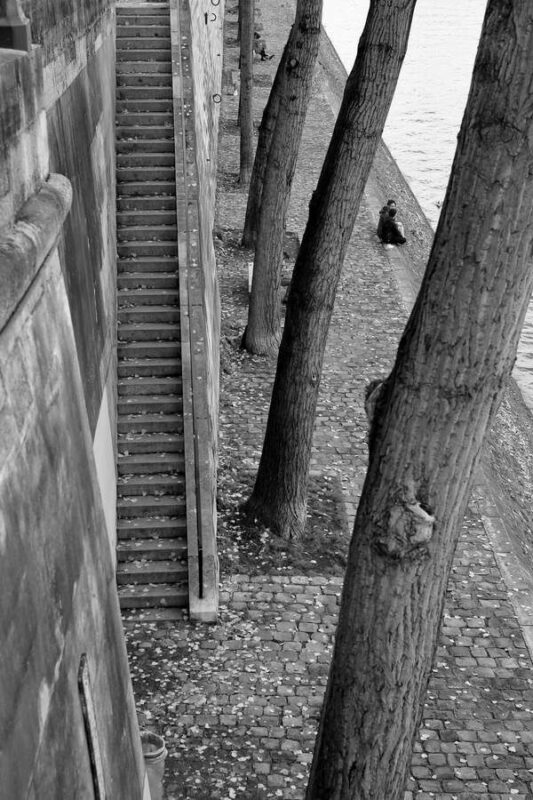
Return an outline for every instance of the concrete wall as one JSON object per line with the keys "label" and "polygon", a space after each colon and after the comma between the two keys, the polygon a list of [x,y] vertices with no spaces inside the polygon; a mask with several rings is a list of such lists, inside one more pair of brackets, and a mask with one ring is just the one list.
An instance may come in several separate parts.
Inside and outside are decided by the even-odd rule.
{"label": "concrete wall", "polygon": [[[29,54],[0,49],[0,461],[0,584],[3,590],[0,623],[0,795],[45,800],[94,798],[94,781],[99,779],[109,798],[141,798],[142,758],[116,591],[113,560],[115,537],[115,358],[114,99],[114,9],[112,0],[25,0],[20,4],[30,19],[33,46]],[[94,707],[91,737],[85,732],[77,674],[84,658]],[[99,777],[94,775],[89,758],[89,739],[100,753]],[[72,186],[71,210],[66,218],[65,187]],[[68,178],[48,178],[52,170]]]}
{"label": "concrete wall", "polygon": [[216,180],[216,166],[221,94],[222,68],[224,1],[204,3],[197,0],[190,0],[192,81],[194,100],[194,119],[196,139],[196,161],[198,181],[199,223],[199,239],[200,261],[203,274],[203,300],[206,313],[206,348],[207,370],[210,380],[209,399],[214,418],[218,417],[218,381],[219,359],[218,346],[220,319],[219,301],[213,238]]}
{"label": "concrete wall", "polygon": [[173,43],[175,119],[180,279],[180,294],[185,463],[186,467],[189,576],[189,614],[196,620],[215,621],[218,604],[218,562],[216,548],[216,482],[217,460],[220,309],[213,237],[218,129],[221,96],[222,56],[223,0],[215,0],[203,5],[196,0],[171,0],[171,23]]}

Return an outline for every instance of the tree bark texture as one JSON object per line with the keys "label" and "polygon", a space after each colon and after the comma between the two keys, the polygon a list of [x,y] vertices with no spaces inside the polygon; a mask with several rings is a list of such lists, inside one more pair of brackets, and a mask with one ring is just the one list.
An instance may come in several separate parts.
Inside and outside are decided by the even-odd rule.
{"label": "tree bark texture", "polygon": [[532,289],[533,199],[533,10],[529,0],[489,0],[471,88],[443,210],[420,293],[400,343],[395,366],[379,392],[370,432],[370,463],[357,514],[346,573],[334,652],[306,800],[401,800],[437,640],[447,582],[474,471],[486,431],[496,411],[513,365],[520,333]]}
{"label": "tree bark texture", "polygon": [[280,289],[285,223],[293,178],[310,95],[320,39],[322,8],[322,0],[298,0],[295,20],[289,36],[285,61],[285,73],[277,118],[268,154],[260,205],[252,285],[247,326],[244,341],[246,349],[253,354],[276,355],[281,337],[281,306]]}
{"label": "tree bark texture", "polygon": [[287,44],[286,44],[276,72],[275,78],[263,113],[258,135],[258,139],[250,183],[241,245],[248,248],[255,248],[264,177],[270,147],[279,109],[281,96],[283,92],[287,51]]}
{"label": "tree bark texture", "polygon": [[254,30],[254,0],[239,0],[240,53],[240,88],[239,117],[240,139],[240,168],[239,181],[242,186],[247,186],[250,180],[253,162],[254,139],[252,102],[253,98],[253,52]]}
{"label": "tree bark texture", "polygon": [[248,508],[285,538],[299,538],[303,535],[306,513],[307,483],[316,408],[326,340],[342,265],[376,149],[381,136],[405,53],[416,0],[373,0],[361,39],[355,64],[347,82],[342,103],[317,187],[311,200],[309,217],[293,273],[266,432],[257,478]]}

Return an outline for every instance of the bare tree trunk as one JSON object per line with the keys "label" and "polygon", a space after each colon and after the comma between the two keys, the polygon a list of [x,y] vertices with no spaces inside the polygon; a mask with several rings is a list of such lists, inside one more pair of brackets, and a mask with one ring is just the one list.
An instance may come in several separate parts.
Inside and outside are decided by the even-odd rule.
{"label": "bare tree trunk", "polygon": [[253,52],[254,30],[254,0],[239,0],[240,55],[240,88],[239,111],[240,141],[240,170],[239,181],[241,185],[245,186],[249,184],[253,163],[254,136],[253,129],[253,111],[252,107],[253,93]]}
{"label": "bare tree trunk", "polygon": [[490,0],[447,195],[421,290],[402,339],[394,368],[381,390],[371,425],[369,468],[355,524],[345,581],[335,648],[306,800],[401,800],[438,634],[446,585],[473,474],[485,434],[493,418],[510,375],[533,284],[531,253],[533,236],[533,8],[528,0]]}
{"label": "bare tree trunk", "polygon": [[307,482],[316,406],[326,340],[342,265],[369,172],[383,129],[406,49],[415,0],[372,0],[355,65],[348,79],[340,111],[316,190],[311,201],[309,218],[294,270],[263,449],[254,489],[247,508],[285,538],[299,538],[303,534],[306,512]]}
{"label": "bare tree trunk", "polygon": [[269,97],[263,113],[258,135],[258,140],[250,184],[241,245],[248,248],[255,248],[264,177],[270,147],[275,127],[283,90],[287,52],[287,44],[286,44],[278,66]]}
{"label": "bare tree trunk", "polygon": [[280,287],[286,214],[290,197],[290,192],[312,86],[312,82],[319,46],[321,26],[322,0],[298,0],[295,22],[288,39],[284,82],[276,123],[269,150],[261,197],[252,286],[247,327],[244,338],[244,345],[248,351],[257,354],[276,354],[281,336],[281,308]]}

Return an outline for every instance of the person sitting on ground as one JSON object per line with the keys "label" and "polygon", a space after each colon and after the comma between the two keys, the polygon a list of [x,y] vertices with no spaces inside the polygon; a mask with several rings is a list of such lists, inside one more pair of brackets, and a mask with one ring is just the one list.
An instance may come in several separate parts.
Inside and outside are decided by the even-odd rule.
{"label": "person sitting on ground", "polygon": [[[387,210],[390,211],[393,207],[395,210],[398,214],[398,210],[396,207],[396,200],[387,200]],[[403,223],[396,216],[396,224],[402,236],[406,236],[403,228]],[[388,213],[385,215],[388,216]]]}
{"label": "person sitting on ground", "polygon": [[393,209],[395,210],[395,215],[392,215],[399,230],[402,237],[404,237],[405,236],[403,223],[400,221],[396,215],[397,213],[397,209],[395,201],[389,201],[390,203],[389,207],[389,211]]}
{"label": "person sitting on ground", "polygon": [[257,31],[254,34],[254,44],[253,48],[255,53],[261,58],[261,61],[270,60],[274,57],[273,54],[268,54],[266,51],[266,44],[264,39],[260,35]]}
{"label": "person sitting on ground", "polygon": [[395,244],[397,245],[406,243],[406,238],[403,236],[398,224],[395,219],[396,213],[396,208],[389,208],[389,214],[383,221],[381,237],[382,241],[386,244]]}
{"label": "person sitting on ground", "polygon": [[396,207],[395,200],[388,200],[387,205],[383,206],[379,214],[379,218],[376,233],[381,240],[382,236],[382,229],[384,220],[389,217],[389,211],[391,207]]}

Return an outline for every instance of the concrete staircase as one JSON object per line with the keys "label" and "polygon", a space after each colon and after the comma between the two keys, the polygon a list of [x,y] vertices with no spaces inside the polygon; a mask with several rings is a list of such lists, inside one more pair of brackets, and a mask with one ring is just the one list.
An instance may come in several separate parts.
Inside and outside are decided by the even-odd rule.
{"label": "concrete staircase", "polygon": [[118,257],[118,558],[117,579],[122,609],[156,609],[185,607],[188,603],[187,542],[185,496],[176,197],[169,3],[130,3],[117,5],[117,223]]}

